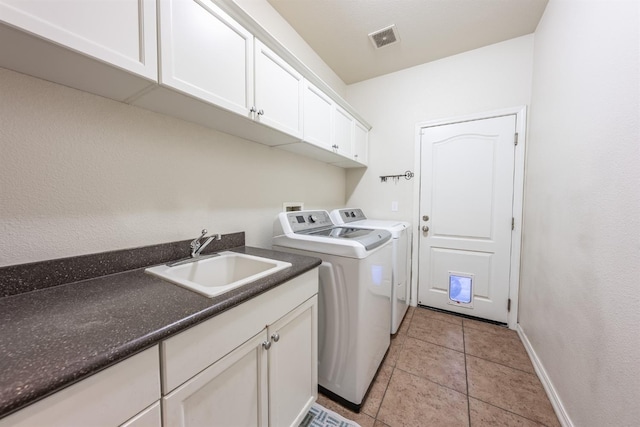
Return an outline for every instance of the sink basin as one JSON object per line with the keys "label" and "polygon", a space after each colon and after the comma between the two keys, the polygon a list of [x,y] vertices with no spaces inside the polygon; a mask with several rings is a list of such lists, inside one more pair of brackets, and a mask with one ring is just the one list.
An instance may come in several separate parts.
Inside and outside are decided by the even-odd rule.
{"label": "sink basin", "polygon": [[156,276],[209,297],[213,297],[229,291],[256,280],[290,267],[290,263],[256,256],[226,251],[214,257],[207,258],[184,264],[171,267],[164,265],[147,268],[145,272]]}

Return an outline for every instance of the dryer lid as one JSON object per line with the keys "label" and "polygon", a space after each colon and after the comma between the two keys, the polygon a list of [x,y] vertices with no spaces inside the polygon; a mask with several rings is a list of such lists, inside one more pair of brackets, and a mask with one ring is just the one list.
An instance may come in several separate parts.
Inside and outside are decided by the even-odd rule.
{"label": "dryer lid", "polygon": [[380,230],[346,227],[339,227],[333,227],[321,229],[317,229],[306,232],[303,233],[311,236],[320,236],[338,239],[348,239],[362,244],[366,250],[370,250],[374,249],[388,241],[391,237],[391,233],[385,230]]}

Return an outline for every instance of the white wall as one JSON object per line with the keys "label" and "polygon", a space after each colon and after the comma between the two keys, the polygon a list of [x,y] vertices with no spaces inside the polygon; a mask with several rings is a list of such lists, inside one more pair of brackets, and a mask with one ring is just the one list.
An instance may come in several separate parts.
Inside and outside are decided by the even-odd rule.
{"label": "white wall", "polygon": [[640,323],[640,45],[640,3],[636,1],[574,1],[550,0],[535,36],[532,104],[530,119],[520,297],[520,324],[546,372],[567,416],[563,420],[576,426],[636,426],[640,419],[640,335],[637,330]]}
{"label": "white wall", "polygon": [[[369,139],[369,166],[367,170],[350,170],[347,174],[347,206],[362,207],[367,215],[373,218],[413,220],[413,187],[418,184],[417,180],[381,183],[378,176],[401,174],[408,170],[415,171],[414,151],[416,124],[425,121],[525,105],[530,103],[533,35],[528,35],[351,85],[347,89],[347,99],[373,126]],[[399,211],[391,212],[391,201],[399,201]]]}
{"label": "white wall", "polygon": [[285,201],[303,201],[308,208],[331,208],[343,206],[345,198],[345,170],[293,154],[240,139],[193,124],[6,70],[0,68],[0,266],[153,244],[197,237],[202,228],[221,233],[246,231],[247,245],[270,247],[273,220]]}

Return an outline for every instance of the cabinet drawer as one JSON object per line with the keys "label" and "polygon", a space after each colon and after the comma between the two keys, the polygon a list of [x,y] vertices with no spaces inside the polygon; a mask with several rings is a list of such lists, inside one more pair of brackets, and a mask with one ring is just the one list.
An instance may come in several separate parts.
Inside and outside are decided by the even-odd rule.
{"label": "cabinet drawer", "polygon": [[45,426],[49,427],[88,426],[107,426],[111,427],[121,425],[160,398],[158,345],[149,349],[96,374],[1,420],[0,427],[22,427]]}
{"label": "cabinet drawer", "polygon": [[242,344],[249,338],[259,333],[268,324],[272,323],[317,293],[318,273],[316,268],[306,273],[219,315],[189,329],[161,343],[162,377],[162,390],[165,395]]}
{"label": "cabinet drawer", "polygon": [[120,427],[162,427],[161,417],[160,402],[158,401],[153,405],[146,409],[124,424]]}

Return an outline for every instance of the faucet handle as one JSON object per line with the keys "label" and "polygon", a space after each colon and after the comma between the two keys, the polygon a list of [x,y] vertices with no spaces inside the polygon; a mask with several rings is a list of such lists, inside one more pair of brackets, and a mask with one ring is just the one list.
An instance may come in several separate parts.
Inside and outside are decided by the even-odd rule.
{"label": "faucet handle", "polygon": [[203,229],[200,236],[193,240],[190,244],[191,249],[194,251],[198,250],[200,248],[201,244],[200,240],[208,233],[207,229]]}

